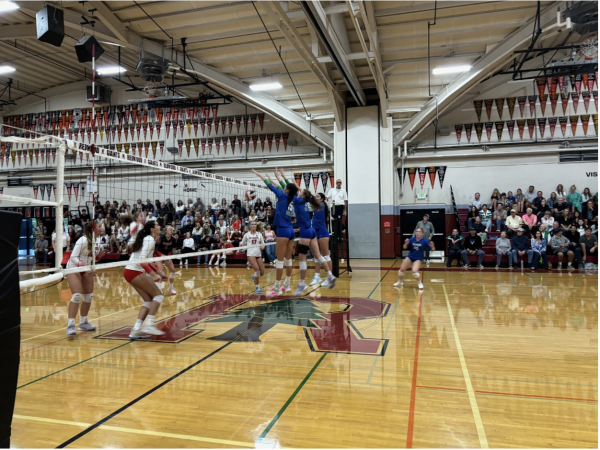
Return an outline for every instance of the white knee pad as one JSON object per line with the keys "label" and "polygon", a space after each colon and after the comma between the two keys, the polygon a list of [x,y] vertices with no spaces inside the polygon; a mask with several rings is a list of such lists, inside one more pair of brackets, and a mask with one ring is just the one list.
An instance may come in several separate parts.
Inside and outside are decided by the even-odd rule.
{"label": "white knee pad", "polygon": [[275,265],[276,269],[283,269],[284,267],[284,261],[276,260],[276,264]]}
{"label": "white knee pad", "polygon": [[284,257],[284,266],[287,267],[291,267],[292,265],[292,260],[290,259],[285,259]]}
{"label": "white knee pad", "polygon": [[404,272],[400,269],[398,271],[398,275],[400,276],[404,276]]}
{"label": "white knee pad", "polygon": [[300,260],[299,265],[300,270],[306,270],[307,268],[307,262],[305,261],[301,261]]}
{"label": "white knee pad", "polygon": [[143,302],[143,307],[145,307],[149,309],[151,305],[151,302]]}
{"label": "white knee pad", "polygon": [[325,262],[327,262],[331,261],[331,259],[329,255],[323,257]]}
{"label": "white knee pad", "polygon": [[151,300],[158,302],[156,303],[162,304],[163,300],[164,300],[164,296],[163,295],[159,295],[152,298],[154,299]]}
{"label": "white knee pad", "polygon": [[420,276],[419,272],[415,272],[412,274],[414,276],[412,277],[419,278]]}
{"label": "white knee pad", "polygon": [[327,261],[325,258],[326,257],[320,256],[317,260],[318,263],[321,264],[322,264]]}
{"label": "white knee pad", "polygon": [[91,303],[93,299],[93,293],[89,293],[91,294],[84,294],[83,297],[83,302],[87,303]]}
{"label": "white knee pad", "polygon": [[80,293],[74,293],[72,296],[71,300],[70,300],[71,302],[79,304],[82,298],[82,294]]}

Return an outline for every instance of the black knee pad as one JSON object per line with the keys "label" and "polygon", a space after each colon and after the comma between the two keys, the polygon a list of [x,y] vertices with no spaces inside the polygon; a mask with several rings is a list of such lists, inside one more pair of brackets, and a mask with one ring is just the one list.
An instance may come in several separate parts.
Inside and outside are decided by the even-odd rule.
{"label": "black knee pad", "polygon": [[308,253],[309,247],[308,245],[301,244],[300,243],[298,247],[299,249],[299,254],[303,254],[306,255]]}

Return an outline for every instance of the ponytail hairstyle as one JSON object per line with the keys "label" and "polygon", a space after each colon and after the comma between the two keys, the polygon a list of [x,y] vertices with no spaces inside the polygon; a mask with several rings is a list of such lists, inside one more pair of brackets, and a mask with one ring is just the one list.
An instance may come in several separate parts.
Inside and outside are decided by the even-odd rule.
{"label": "ponytail hairstyle", "polygon": [[288,192],[288,196],[290,201],[291,202],[298,192],[298,186],[294,183],[288,183],[285,188]]}
{"label": "ponytail hairstyle", "polygon": [[137,233],[135,241],[132,246],[132,252],[136,252],[141,250],[143,246],[143,242],[144,238],[151,235],[153,229],[156,225],[156,221],[149,221],[145,223],[145,224],[142,230]]}
{"label": "ponytail hairstyle", "polygon": [[315,195],[314,197],[310,191],[309,191],[305,189],[302,193],[302,198],[308,203],[309,203],[314,211],[318,211],[321,210],[321,205],[319,201]]}
{"label": "ponytail hairstyle", "polygon": [[121,225],[124,227],[122,228],[127,228],[134,220],[133,216],[131,214],[127,213],[128,214],[122,214],[120,217]]}
{"label": "ponytail hairstyle", "polygon": [[92,254],[92,247],[94,243],[93,240],[93,228],[95,224],[94,221],[90,221],[85,224],[83,230],[82,236],[86,238],[87,239],[88,249],[89,253]]}
{"label": "ponytail hairstyle", "polygon": [[329,210],[328,206],[326,202],[326,197],[324,193],[317,193],[317,197],[318,201],[323,203],[322,206],[324,207],[326,220],[327,221],[329,217]]}

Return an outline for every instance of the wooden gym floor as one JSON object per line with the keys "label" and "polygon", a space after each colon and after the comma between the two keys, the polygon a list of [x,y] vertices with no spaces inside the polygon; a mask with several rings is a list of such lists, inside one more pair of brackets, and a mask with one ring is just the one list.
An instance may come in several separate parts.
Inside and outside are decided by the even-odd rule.
{"label": "wooden gym floor", "polygon": [[[66,282],[22,295],[22,335],[20,377],[13,422],[12,443],[13,447],[268,448],[307,448],[502,447],[506,448],[555,447],[598,448],[598,276],[581,272],[535,272],[445,269],[435,264],[424,272],[425,290],[420,292],[409,275],[403,288],[392,288],[400,261],[355,260],[351,277],[344,272],[334,289],[307,290],[301,298],[282,297],[272,301],[257,301],[246,268],[211,269],[194,267],[182,270],[176,279],[177,296],[167,295],[159,316],[168,332],[161,342],[132,342],[125,338],[141,304],[122,277],[122,270],[100,271],[90,318],[99,331],[66,338],[66,305],[71,295]],[[274,282],[274,269],[268,269],[266,283]],[[298,282],[298,268],[294,268],[293,284]]]}

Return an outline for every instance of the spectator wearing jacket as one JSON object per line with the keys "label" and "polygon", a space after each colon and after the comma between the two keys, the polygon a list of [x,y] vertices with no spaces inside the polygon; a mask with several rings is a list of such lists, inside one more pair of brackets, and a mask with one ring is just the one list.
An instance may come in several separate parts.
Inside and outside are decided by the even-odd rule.
{"label": "spectator wearing jacket", "polygon": [[475,229],[471,229],[470,234],[464,241],[464,250],[461,252],[463,259],[465,269],[470,267],[469,256],[478,256],[477,266],[481,269],[484,269],[482,264],[485,253],[481,250],[482,246],[482,241],[480,236],[478,236]]}
{"label": "spectator wearing jacket", "polygon": [[520,227],[517,231],[517,235],[512,237],[512,254],[514,263],[517,263],[519,256],[523,257],[527,257],[528,264],[531,265],[532,261],[533,253],[530,247],[530,241],[524,234],[524,229]]}
{"label": "spectator wearing jacket", "polygon": [[572,264],[574,253],[572,250],[569,250],[569,246],[570,242],[563,234],[563,229],[560,228],[556,230],[554,235],[550,240],[550,246],[558,259],[558,270],[562,270],[562,262],[566,253],[568,260],[568,269],[571,270],[573,269]]}
{"label": "spectator wearing jacket", "polygon": [[464,239],[459,233],[457,229],[454,229],[451,235],[447,237],[448,245],[448,253],[449,255],[446,267],[451,267],[452,262],[456,257],[457,261],[457,265],[460,265],[460,258],[462,250]]}
{"label": "spectator wearing jacket", "polygon": [[532,255],[532,264],[531,269],[532,271],[537,269],[539,264],[539,260],[542,259],[544,265],[544,269],[549,270],[549,267],[546,253],[547,249],[547,244],[546,240],[542,237],[542,232],[538,230],[535,234],[535,237],[531,239]]}
{"label": "spectator wearing jacket", "polygon": [[496,223],[497,231],[502,231],[505,227],[507,216],[507,211],[504,209],[502,204],[500,203],[497,208],[494,212],[493,215],[493,219]]}
{"label": "spectator wearing jacket", "polygon": [[513,255],[511,251],[511,242],[506,236],[506,232],[502,231],[500,237],[496,241],[496,247],[497,259],[496,270],[500,267],[502,256],[507,255],[508,261],[509,269],[513,269]]}
{"label": "spectator wearing jacket", "polygon": [[480,193],[475,193],[475,194],[474,198],[470,201],[468,206],[470,207],[474,206],[479,210],[480,210],[483,204],[483,202],[480,197]]}

